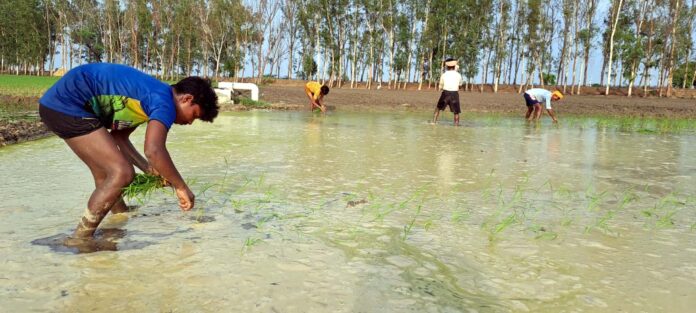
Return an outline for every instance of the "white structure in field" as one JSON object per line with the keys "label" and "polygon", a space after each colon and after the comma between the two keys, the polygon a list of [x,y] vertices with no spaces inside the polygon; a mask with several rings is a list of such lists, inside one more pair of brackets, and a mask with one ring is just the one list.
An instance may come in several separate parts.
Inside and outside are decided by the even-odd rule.
{"label": "white structure in field", "polygon": [[251,99],[255,101],[259,101],[259,90],[257,85],[252,83],[223,82],[218,82],[218,88],[215,88],[215,91],[219,98],[219,102],[224,103],[228,102],[232,102],[233,95],[235,90],[251,90]]}

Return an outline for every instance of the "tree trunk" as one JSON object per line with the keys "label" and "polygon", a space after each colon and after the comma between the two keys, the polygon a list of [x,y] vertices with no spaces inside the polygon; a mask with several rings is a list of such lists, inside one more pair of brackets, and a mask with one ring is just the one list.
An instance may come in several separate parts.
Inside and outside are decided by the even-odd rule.
{"label": "tree trunk", "polygon": [[605,90],[605,95],[609,95],[609,88],[611,84],[612,59],[613,55],[613,41],[621,11],[621,7],[623,3],[623,0],[619,0],[618,5],[615,12],[615,16],[613,20],[610,38],[609,41],[609,58],[608,56],[609,66],[607,76],[607,82]]}
{"label": "tree trunk", "polygon": [[[674,13],[672,17],[671,25],[671,36],[670,55],[669,55],[667,71],[668,71],[667,78],[667,91],[666,96],[671,98],[673,90],[673,70],[675,62],[674,61],[675,48],[677,44],[676,29],[676,25],[680,10],[681,6],[680,0],[675,0],[675,4]],[[688,57],[687,60],[688,63]]]}

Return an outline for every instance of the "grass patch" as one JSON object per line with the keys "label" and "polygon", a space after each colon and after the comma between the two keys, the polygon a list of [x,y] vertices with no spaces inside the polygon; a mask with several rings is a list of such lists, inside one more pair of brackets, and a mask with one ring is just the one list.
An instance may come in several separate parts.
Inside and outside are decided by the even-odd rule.
{"label": "grass patch", "polygon": [[0,75],[0,94],[18,96],[40,96],[57,81],[61,77],[43,76],[33,76],[11,75]]}
{"label": "grass patch", "polygon": [[270,108],[270,103],[263,101],[256,101],[249,98],[243,97],[236,97],[233,99],[235,103],[238,103],[248,108]]}

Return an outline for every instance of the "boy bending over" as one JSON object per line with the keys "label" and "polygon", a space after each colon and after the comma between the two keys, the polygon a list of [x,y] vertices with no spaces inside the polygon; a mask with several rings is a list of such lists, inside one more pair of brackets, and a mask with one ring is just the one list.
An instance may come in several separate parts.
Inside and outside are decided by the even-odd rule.
{"label": "boy bending over", "polygon": [[[171,86],[128,66],[104,63],[81,65],[71,70],[46,92],[40,100],[39,112],[42,122],[52,131],[58,135],[89,168],[94,178],[95,188],[90,197],[83,215],[73,235],[65,244],[71,245],[92,237],[97,227],[109,211],[115,213],[124,212],[126,208],[121,196],[122,189],[130,183],[134,176],[134,166],[147,173],[159,175],[174,188],[181,209],[185,211],[194,208],[194,195],[176,168],[166,147],[167,133],[172,124],[188,125],[197,119],[210,122],[218,115],[217,97],[208,80],[198,77],[188,77]],[[146,124],[144,149],[145,157],[141,156],[129,140],[129,135],[141,124]]]}
{"label": "boy bending over", "polygon": [[327,108],[323,104],[323,97],[329,93],[329,87],[325,85],[321,85],[320,83],[316,82],[308,82],[305,86],[305,92],[309,99],[310,103],[310,111],[314,110],[314,108],[319,108],[324,114]]}

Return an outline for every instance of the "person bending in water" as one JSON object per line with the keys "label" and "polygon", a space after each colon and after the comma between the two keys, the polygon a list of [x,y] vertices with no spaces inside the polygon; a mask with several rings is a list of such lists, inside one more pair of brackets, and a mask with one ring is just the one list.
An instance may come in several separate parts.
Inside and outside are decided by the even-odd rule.
{"label": "person bending in water", "polygon": [[463,81],[461,76],[457,70],[458,68],[457,61],[449,57],[445,62],[446,72],[442,74],[439,83],[439,87],[443,90],[437,104],[433,117],[432,123],[437,123],[440,112],[445,109],[449,105],[450,111],[454,113],[454,125],[459,127],[459,114],[461,113],[460,102],[458,91]]}
{"label": "person bending in water", "polygon": [[551,105],[551,101],[555,101],[563,99],[563,94],[557,90],[552,92],[545,89],[538,88],[534,88],[526,91],[523,95],[527,106],[527,112],[524,117],[529,121],[539,119],[541,115],[541,103],[544,103],[547,113],[552,119],[554,123],[558,122]]}
{"label": "person bending in water", "polygon": [[310,111],[312,111],[316,108],[319,108],[324,114],[327,108],[323,104],[323,97],[329,93],[329,87],[321,84],[317,82],[308,82],[305,86],[305,92],[309,99],[310,107]]}
{"label": "person bending in water", "polygon": [[[188,125],[197,119],[212,122],[218,114],[217,97],[208,80],[200,77],[188,77],[171,86],[131,67],[115,64],[97,63],[79,66],[71,70],[50,88],[40,99],[39,113],[42,121],[48,129],[58,135],[89,168],[96,186],[87,203],[87,207],[73,235],[66,240],[66,245],[77,245],[92,237],[99,224],[109,212],[118,213],[127,211],[121,195],[122,189],[130,183],[134,176],[134,165],[144,172],[161,176],[175,191],[181,210],[188,211],[194,207],[194,195],[176,168],[166,147],[167,134],[172,124]],[[128,136],[141,124],[146,124],[144,147],[145,157],[139,154],[130,141]]]}

